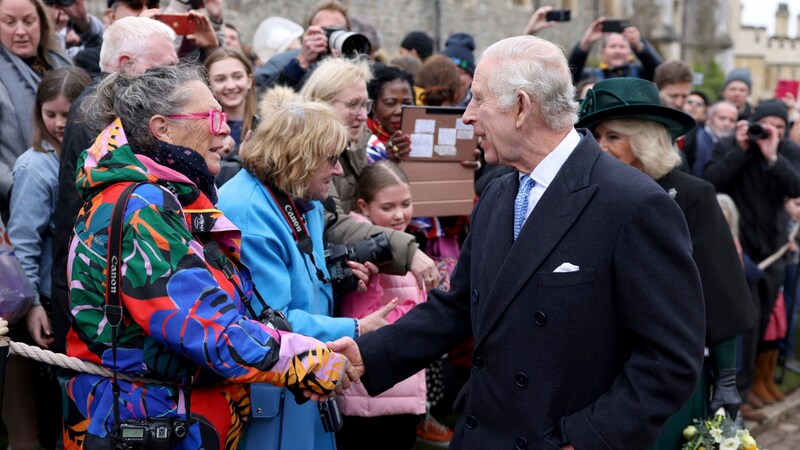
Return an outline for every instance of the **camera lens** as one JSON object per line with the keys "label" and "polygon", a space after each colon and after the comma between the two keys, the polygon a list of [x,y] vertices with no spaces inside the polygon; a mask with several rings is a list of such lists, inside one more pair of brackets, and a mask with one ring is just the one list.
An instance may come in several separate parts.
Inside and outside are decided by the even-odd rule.
{"label": "camera lens", "polygon": [[371,45],[367,37],[361,34],[344,30],[337,30],[330,33],[329,40],[329,50],[336,50],[342,55],[346,57],[354,57],[360,54],[369,54],[371,51]]}
{"label": "camera lens", "polygon": [[175,436],[179,439],[181,439],[186,436],[187,432],[187,430],[184,424],[180,423],[174,427],[174,432]]}
{"label": "camera lens", "polygon": [[750,140],[757,140],[764,139],[769,137],[769,133],[761,124],[757,123],[751,123],[748,128],[748,136]]}

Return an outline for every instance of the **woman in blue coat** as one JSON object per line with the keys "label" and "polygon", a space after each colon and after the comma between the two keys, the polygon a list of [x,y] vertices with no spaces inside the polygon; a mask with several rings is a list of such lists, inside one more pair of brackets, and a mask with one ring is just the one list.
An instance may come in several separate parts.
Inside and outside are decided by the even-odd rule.
{"label": "woman in blue coat", "polygon": [[[222,187],[218,207],[242,230],[242,259],[250,267],[254,282],[270,306],[283,311],[295,332],[329,342],[344,336],[353,337],[386,324],[384,317],[394,305],[360,320],[333,317],[333,296],[323,250],[324,212],[321,201],[326,199],[332,177],[343,174],[338,157],[347,144],[347,131],[333,107],[317,102],[307,102],[286,88],[279,87],[267,93],[264,102],[269,113],[240,152],[244,169]],[[252,421],[244,445],[245,449],[335,449],[334,436],[323,429],[316,402],[300,405],[283,389],[261,384],[251,386]],[[359,288],[365,289],[369,274],[377,272],[376,266],[347,262],[359,279]],[[254,305],[257,314],[261,305]]]}

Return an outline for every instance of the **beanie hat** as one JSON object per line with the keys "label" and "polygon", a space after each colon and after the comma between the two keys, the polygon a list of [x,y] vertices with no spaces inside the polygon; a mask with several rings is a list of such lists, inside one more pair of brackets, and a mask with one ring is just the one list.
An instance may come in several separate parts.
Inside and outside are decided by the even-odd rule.
{"label": "beanie hat", "polygon": [[765,117],[772,116],[781,118],[787,125],[789,122],[787,108],[785,104],[782,100],[766,100],[759,103],[754,112],[751,118],[751,121],[756,122]]}
{"label": "beanie hat", "polygon": [[441,53],[449,58],[459,67],[463,69],[473,76],[475,69],[475,59],[473,53],[476,47],[475,41],[472,36],[466,33],[457,33],[448,37],[444,48]]}
{"label": "beanie hat", "polygon": [[745,68],[733,68],[724,80],[723,89],[732,81],[740,81],[746,84],[748,88],[748,91],[752,90],[752,84],[751,75],[749,70]]}
{"label": "beanie hat", "polygon": [[400,45],[403,48],[409,50],[414,49],[423,61],[426,59],[433,53],[433,39],[426,33],[422,31],[412,31],[404,37]]}

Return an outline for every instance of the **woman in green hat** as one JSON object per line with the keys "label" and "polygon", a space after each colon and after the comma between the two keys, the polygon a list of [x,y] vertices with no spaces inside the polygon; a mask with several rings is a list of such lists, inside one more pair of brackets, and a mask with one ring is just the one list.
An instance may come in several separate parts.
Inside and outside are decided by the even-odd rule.
{"label": "woman in green hat", "polygon": [[735,418],[741,401],[736,386],[736,335],[752,327],[754,312],[741,262],[726,222],[716,200],[715,190],[711,184],[679,169],[681,157],[673,141],[691,130],[696,125],[692,117],[679,110],[659,105],[659,93],[652,82],[634,78],[615,78],[599,82],[588,92],[581,106],[576,127],[589,128],[603,150],[625,163],[645,173],[663,187],[683,211],[693,243],[693,257],[701,278],[706,309],[706,339],[708,351],[704,372],[694,394],[681,410],[668,419],[652,449],[679,449],[682,444],[681,431],[696,418],[704,418],[721,408]]}

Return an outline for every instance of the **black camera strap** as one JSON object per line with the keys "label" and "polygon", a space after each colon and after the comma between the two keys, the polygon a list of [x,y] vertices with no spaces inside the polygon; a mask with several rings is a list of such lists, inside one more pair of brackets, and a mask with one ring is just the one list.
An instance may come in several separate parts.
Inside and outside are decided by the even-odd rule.
{"label": "black camera strap", "polygon": [[[112,382],[114,430],[114,439],[119,437],[121,422],[119,404],[120,388],[117,375],[117,359],[118,335],[123,315],[123,308],[120,296],[122,275],[121,276],[122,265],[121,261],[122,227],[126,205],[134,190],[146,182],[132,182],[121,193],[113,209],[111,221],[108,231],[107,280],[105,315],[111,329],[112,371]],[[184,387],[186,400],[186,418],[187,430],[191,425],[190,401],[192,377],[188,385]]]}
{"label": "black camera strap", "polygon": [[289,195],[283,192],[275,193],[272,187],[265,183],[264,185],[280,209],[281,213],[291,229],[299,249],[303,253],[308,255],[316,270],[316,277],[323,283],[330,282],[316,263],[313,252],[313,242],[306,228],[304,219],[297,213],[297,209],[295,203]]}

